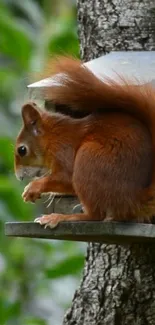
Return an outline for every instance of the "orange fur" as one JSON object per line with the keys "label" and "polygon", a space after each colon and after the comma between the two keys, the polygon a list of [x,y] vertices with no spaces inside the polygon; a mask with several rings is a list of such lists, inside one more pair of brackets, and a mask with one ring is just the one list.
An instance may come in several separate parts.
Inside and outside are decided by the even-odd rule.
{"label": "orange fur", "polygon": [[[58,105],[65,105],[74,111],[87,112],[87,117],[76,119],[60,114],[51,114],[47,112],[39,112],[33,103],[28,103],[23,106],[22,112],[24,124],[16,142],[15,157],[15,168],[16,174],[29,168],[29,171],[32,175],[31,167],[37,168],[37,172],[42,173],[43,168],[52,173],[33,181],[25,191],[23,197],[25,201],[35,201],[42,193],[55,192],[76,194],[79,198],[84,207],[84,214],[67,216],[53,215],[48,218],[38,219],[40,223],[54,226],[62,220],[102,220],[107,219],[149,221],[155,212],[155,169],[153,164],[155,148],[155,98],[154,89],[149,85],[136,87],[122,79],[122,84],[108,80],[108,84],[100,80],[77,60],[65,58],[57,61],[49,72],[50,75],[60,73],[66,74],[62,78],[60,84],[44,89],[45,97]],[[28,154],[24,157],[19,157],[18,148],[22,143],[28,147]]]}
{"label": "orange fur", "polygon": [[[68,106],[74,111],[79,111],[93,113],[116,112],[122,112],[131,114],[143,122],[151,133],[152,139],[153,154],[155,154],[155,91],[151,84],[145,84],[137,87],[130,82],[121,77],[120,76],[121,84],[107,78],[106,82],[97,78],[89,69],[82,65],[79,60],[68,58],[61,58],[63,59],[58,59],[52,62],[50,72],[50,66],[48,69],[50,74],[63,73],[70,78],[65,78],[63,81],[63,86],[53,86],[43,90],[46,99],[51,100],[56,104],[60,105],[62,104]],[[155,167],[153,170],[152,181],[149,187],[144,192],[144,201],[149,200],[150,202],[150,197],[155,196]]]}

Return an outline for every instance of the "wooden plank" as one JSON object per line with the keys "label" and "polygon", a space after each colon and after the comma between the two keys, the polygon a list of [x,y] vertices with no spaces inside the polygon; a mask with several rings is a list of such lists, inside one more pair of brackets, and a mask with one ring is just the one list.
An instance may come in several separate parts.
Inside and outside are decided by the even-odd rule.
{"label": "wooden plank", "polygon": [[7,222],[5,225],[5,232],[6,236],[22,237],[39,238],[50,239],[67,240],[89,242],[95,242],[117,244],[147,243],[149,242],[155,244],[155,225],[153,224],[126,223],[117,222],[90,222],[63,222],[58,225],[55,229],[45,228],[37,223],[31,222]]}

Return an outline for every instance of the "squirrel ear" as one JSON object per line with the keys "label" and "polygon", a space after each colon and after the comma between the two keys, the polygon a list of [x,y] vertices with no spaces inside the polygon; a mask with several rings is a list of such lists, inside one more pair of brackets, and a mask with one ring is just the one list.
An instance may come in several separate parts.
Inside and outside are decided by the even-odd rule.
{"label": "squirrel ear", "polygon": [[36,108],[37,107],[35,103],[26,103],[22,108],[22,116],[24,124],[28,126],[32,126],[32,129],[35,135],[38,135],[36,134],[40,133],[41,120],[41,116],[39,112]]}
{"label": "squirrel ear", "polygon": [[36,108],[36,104],[34,103],[25,103],[27,104],[23,105],[22,110],[22,117],[25,124],[31,124],[31,125],[35,124],[36,121],[40,119],[40,114],[38,110]]}

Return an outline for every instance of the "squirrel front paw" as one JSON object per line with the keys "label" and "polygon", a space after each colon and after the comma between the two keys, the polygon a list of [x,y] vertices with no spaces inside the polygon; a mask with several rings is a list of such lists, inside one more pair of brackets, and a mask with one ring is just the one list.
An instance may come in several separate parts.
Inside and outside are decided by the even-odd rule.
{"label": "squirrel front paw", "polygon": [[39,187],[37,183],[36,185],[36,182],[32,182],[30,183],[26,186],[22,195],[22,197],[25,202],[29,201],[34,203],[35,201],[41,197],[41,192]]}

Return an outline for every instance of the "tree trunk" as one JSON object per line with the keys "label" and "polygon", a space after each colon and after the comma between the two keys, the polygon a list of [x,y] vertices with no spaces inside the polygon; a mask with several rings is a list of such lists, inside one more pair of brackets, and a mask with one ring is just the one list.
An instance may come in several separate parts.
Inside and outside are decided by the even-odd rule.
{"label": "tree trunk", "polygon": [[82,0],[78,0],[78,17],[79,35],[81,47],[81,58],[87,61],[113,50],[117,51],[124,50],[155,50],[155,0]]}
{"label": "tree trunk", "polygon": [[[89,244],[88,246],[85,266],[82,280],[79,288],[76,292],[73,299],[72,306],[65,315],[63,325],[155,325],[155,246],[146,244],[128,246]],[[155,50],[155,0],[97,0],[78,0],[78,9],[79,36],[81,44],[81,58],[86,61],[97,57],[112,50]]]}

